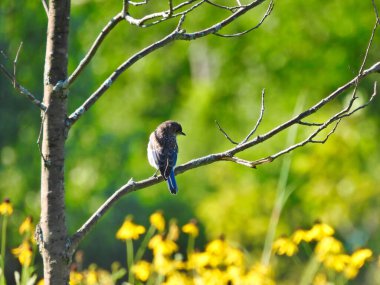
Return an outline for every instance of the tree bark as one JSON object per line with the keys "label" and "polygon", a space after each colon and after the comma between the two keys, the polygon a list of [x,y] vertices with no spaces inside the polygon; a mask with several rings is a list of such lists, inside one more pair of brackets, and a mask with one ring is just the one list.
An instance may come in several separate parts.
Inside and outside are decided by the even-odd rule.
{"label": "tree bark", "polygon": [[49,6],[46,51],[44,73],[44,98],[43,102],[47,107],[47,111],[42,114],[43,134],[41,152],[42,157],[41,182],[41,210],[40,231],[38,239],[44,265],[44,273],[45,285],[54,285],[69,284],[69,263],[70,258],[67,254],[68,240],[67,229],[65,221],[64,186],[64,148],[67,132],[65,121],[67,116],[67,90],[59,84],[67,79],[69,21],[70,17],[70,0],[49,0]]}

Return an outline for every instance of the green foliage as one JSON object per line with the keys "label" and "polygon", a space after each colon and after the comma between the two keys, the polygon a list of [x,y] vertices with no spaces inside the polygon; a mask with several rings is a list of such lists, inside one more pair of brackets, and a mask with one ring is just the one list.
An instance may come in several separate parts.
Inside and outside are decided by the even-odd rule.
{"label": "green foliage", "polygon": [[[193,42],[177,42],[142,59],[123,74],[103,97],[71,130],[67,142],[66,179],[67,222],[71,233],[77,229],[108,196],[132,177],[137,180],[151,176],[154,171],[146,160],[146,147],[149,134],[160,122],[170,118],[180,121],[187,136],[179,139],[179,164],[194,158],[233,147],[217,129],[214,120],[218,121],[233,139],[240,140],[253,128],[259,114],[261,89],[265,88],[267,93],[264,120],[256,134],[262,134],[291,117],[299,98],[303,98],[305,109],[355,76],[360,65],[375,19],[371,1],[293,1],[277,1],[273,13],[260,28],[240,38],[227,39],[213,36]],[[319,219],[334,226],[345,244],[353,249],[366,244],[377,253],[380,245],[377,235],[380,229],[378,221],[380,156],[379,140],[379,99],[374,104],[341,124],[335,134],[323,145],[310,145],[294,152],[287,186],[294,190],[284,207],[277,232],[286,233]],[[193,170],[177,177],[180,192],[176,197],[170,196],[164,183],[125,197],[102,219],[83,245],[87,260],[105,267],[115,260],[121,259],[122,245],[114,243],[113,233],[126,214],[133,214],[141,224],[154,209],[163,208],[169,217],[175,217],[182,223],[195,215],[205,229],[201,234],[201,240],[223,234],[253,251],[261,252],[275,198],[281,164],[280,160],[253,170],[225,162]],[[37,109],[14,91],[4,77],[0,76],[0,191],[3,197],[10,197],[17,208],[38,218],[40,157],[37,145],[40,114]],[[12,70],[12,61],[22,40],[23,44],[17,66],[17,80],[40,99],[43,90],[42,77],[45,46],[46,16],[40,1],[17,1],[3,0],[0,4],[0,47],[9,59],[0,56],[0,61]],[[172,21],[169,26],[163,25],[142,29],[123,23],[113,30],[89,65],[69,90],[69,112],[73,111],[127,58],[172,30],[177,22]],[[73,71],[105,24],[121,9],[121,1],[72,1],[69,72]],[[241,155],[247,159],[259,158],[285,148],[286,132],[269,143],[247,151]],[[221,14],[209,7],[189,18],[184,27],[189,31],[215,21]],[[265,6],[245,16],[222,32],[231,33],[247,29],[259,21]],[[344,99],[339,99],[312,118],[318,123],[344,104]],[[368,99],[374,75],[359,86],[359,94]],[[377,36],[367,62],[372,63],[380,43]],[[371,280],[373,271],[361,276],[358,284]],[[299,127],[298,139],[308,134],[308,127]],[[14,219],[20,223],[24,213],[15,213]],[[140,14],[143,8],[136,7],[132,12]],[[9,238],[10,246],[16,247],[14,239]]]}

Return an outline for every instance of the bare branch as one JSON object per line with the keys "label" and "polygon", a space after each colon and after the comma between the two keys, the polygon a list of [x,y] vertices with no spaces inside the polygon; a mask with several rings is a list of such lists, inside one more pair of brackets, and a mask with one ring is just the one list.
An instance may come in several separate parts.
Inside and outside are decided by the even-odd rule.
{"label": "bare branch", "polygon": [[377,24],[380,24],[380,20],[378,11],[377,7],[375,3],[375,0],[372,0],[372,3],[374,10],[376,16]]}
{"label": "bare branch", "polygon": [[230,157],[226,157],[222,158],[222,160],[229,161],[231,161],[238,164],[251,168],[256,168],[256,165],[253,164],[253,162],[245,160],[242,159],[234,156]]}
{"label": "bare branch", "polygon": [[261,107],[260,114],[255,126],[254,127],[251,131],[247,136],[240,144],[243,144],[247,142],[250,138],[256,131],[262,120],[264,114],[265,106],[264,97],[265,99],[265,89],[262,90],[261,103]]}
{"label": "bare branch", "polygon": [[218,128],[229,141],[233,144],[238,145],[238,143],[230,138],[228,134],[224,131],[216,119],[215,122],[217,124]]}
{"label": "bare branch", "polygon": [[149,1],[148,0],[144,0],[146,1],[138,2],[128,1],[128,3],[134,6],[139,6],[147,4]]}
{"label": "bare branch", "polygon": [[[181,18],[175,30],[160,40],[143,49],[135,54],[118,67],[85,102],[70,115],[66,122],[67,126],[70,127],[96,102],[122,73],[136,62],[152,52],[167,45],[167,44],[176,40],[192,40],[209,35],[218,31],[229,24],[233,21],[247,12],[251,9],[263,3],[266,0],[255,0],[255,1],[244,7],[222,21],[206,29],[192,33],[187,33],[180,28],[185,20],[184,13],[180,14]],[[122,12],[111,21],[98,37],[90,51],[67,81],[72,82],[83,68],[88,62],[107,33],[116,25],[115,22],[120,22]],[[195,5],[199,5],[206,0],[203,0]]]}
{"label": "bare branch", "polygon": [[[170,19],[182,16],[187,14],[198,7],[207,0],[203,0],[195,4],[186,10],[182,12],[174,14],[172,13],[175,11],[179,9],[196,1],[197,0],[190,0],[181,3],[175,7],[169,6],[169,10],[167,10],[160,12],[153,13],[145,16],[139,19],[137,19],[129,15],[125,16],[126,21],[133,25],[144,28],[150,27],[157,24],[161,23]],[[153,21],[151,20],[157,19],[155,18],[160,18],[160,19]],[[173,3],[169,0],[169,5]],[[145,22],[151,21],[153,22],[147,23]]]}
{"label": "bare branch", "polygon": [[127,16],[129,8],[129,1],[127,0],[123,0],[123,3],[122,16],[124,18]]}
{"label": "bare branch", "polygon": [[301,121],[299,121],[298,124],[308,126],[320,126],[324,124],[321,123],[312,123]]}
{"label": "bare branch", "polygon": [[95,54],[97,50],[105,38],[116,25],[124,19],[123,14],[125,10],[124,9],[123,7],[123,11],[112,18],[102,30],[100,34],[98,36],[88,52],[71,75],[69,77],[67,80],[68,81],[68,85],[71,85],[89,62]]}
{"label": "bare branch", "polygon": [[[281,156],[309,143],[324,143],[336,129],[343,116],[348,116],[347,112],[342,116],[343,110],[334,115],[315,130],[304,140],[270,156],[253,161],[248,161],[234,156],[236,154],[270,139],[270,138],[294,125],[298,124],[303,119],[313,114],[329,102],[330,102],[339,95],[343,93],[349,88],[354,86],[358,80],[380,70],[380,62],[376,62],[371,68],[367,69],[347,83],[337,89],[332,93],[317,103],[313,106],[284,123],[268,132],[244,143],[238,145],[233,148],[220,153],[212,154],[192,160],[175,168],[175,174],[178,175],[191,169],[200,167],[220,161],[230,161],[247,167],[254,168],[258,165],[269,163]],[[79,243],[97,222],[118,199],[127,194],[159,183],[163,181],[162,176],[152,177],[136,182],[132,179],[126,184],[118,189],[83,225],[72,237],[69,252],[74,252]],[[335,125],[323,140],[315,140],[314,138],[323,130],[335,122]],[[375,97],[376,91],[376,83],[374,86],[374,93],[371,97],[368,103],[363,105],[363,109]],[[359,107],[352,112],[360,110]]]}
{"label": "bare branch", "polygon": [[46,0],[41,0],[43,6],[47,16],[49,15],[49,10],[48,6],[46,2]]}
{"label": "bare branch", "polygon": [[15,84],[16,76],[16,71],[17,63],[19,55],[20,52],[23,44],[23,42],[21,42],[17,51],[16,56],[13,63],[13,73],[14,81],[13,85],[14,83],[14,88],[16,88]]}
{"label": "bare branch", "polygon": [[233,12],[234,12],[238,9],[246,7],[244,6],[246,5],[230,6],[226,6],[215,3],[209,0],[206,0],[207,3],[213,6],[223,9]]}
{"label": "bare branch", "polygon": [[12,74],[8,72],[8,71],[0,62],[0,69],[6,77],[10,80],[14,87],[20,94],[24,96],[28,99],[35,105],[40,109],[44,111],[48,108],[40,101],[28,90],[18,83]]}
{"label": "bare branch", "polygon": [[176,30],[169,34],[169,35],[145,48],[131,57],[127,60],[114,71],[101,85],[80,107],[69,116],[66,123],[69,128],[73,124],[91,107],[104,93],[123,72],[129,67],[143,57],[175,40],[178,32],[176,27]]}
{"label": "bare branch", "polygon": [[217,33],[213,33],[216,35],[222,37],[227,37],[225,38],[234,37],[238,37],[248,33],[260,27],[265,20],[271,13],[274,7],[274,1],[272,0],[270,3],[266,12],[259,23],[255,26],[245,31],[233,34],[228,34],[228,35]]}

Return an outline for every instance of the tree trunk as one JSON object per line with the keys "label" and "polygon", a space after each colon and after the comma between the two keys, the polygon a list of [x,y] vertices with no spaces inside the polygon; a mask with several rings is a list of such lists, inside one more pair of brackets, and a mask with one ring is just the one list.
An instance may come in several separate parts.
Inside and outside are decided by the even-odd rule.
{"label": "tree trunk", "polygon": [[43,260],[45,285],[54,285],[69,284],[69,263],[70,258],[67,254],[68,241],[67,230],[65,222],[64,185],[64,148],[67,131],[65,123],[67,115],[67,90],[60,84],[67,79],[69,22],[70,16],[70,0],[49,0],[49,8],[47,38],[44,74],[44,103],[48,108],[43,118],[42,160],[41,175],[41,214],[39,244]]}

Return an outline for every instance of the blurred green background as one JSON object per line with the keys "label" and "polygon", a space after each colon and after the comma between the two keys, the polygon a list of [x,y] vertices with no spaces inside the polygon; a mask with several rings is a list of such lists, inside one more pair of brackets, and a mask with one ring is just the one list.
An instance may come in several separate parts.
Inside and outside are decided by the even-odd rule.
{"label": "blurred green background", "polygon": [[[161,121],[172,119],[180,121],[187,136],[179,138],[179,164],[198,157],[232,148],[213,122],[218,121],[234,140],[242,140],[253,127],[259,115],[261,89],[266,88],[266,112],[257,134],[263,134],[291,117],[297,104],[302,101],[305,109],[354,77],[361,63],[375,19],[371,1],[319,1],[285,0],[276,2],[273,13],[260,28],[242,37],[229,39],[212,36],[190,42],[176,42],[142,59],[125,72],[96,104],[72,129],[67,140],[66,159],[66,183],[67,223],[71,234],[118,188],[131,179],[140,180],[154,174],[146,159],[146,146],[149,135]],[[178,175],[179,195],[172,197],[163,183],[122,198],[101,220],[80,247],[85,253],[85,261],[108,268],[113,260],[124,260],[124,244],[115,240],[115,233],[126,215],[132,214],[136,222],[146,224],[149,215],[157,209],[163,209],[166,218],[176,218],[181,225],[193,217],[199,220],[203,235],[196,246],[202,247],[203,240],[224,234],[228,239],[239,243],[260,258],[273,205],[283,157],[254,170],[224,161]],[[293,152],[287,188],[294,190],[284,208],[276,235],[291,233],[297,227],[308,226],[318,219],[332,225],[349,250],[368,245],[377,257],[380,250],[380,195],[379,100],[343,122],[325,145],[309,145]],[[17,210],[12,218],[9,247],[18,245],[17,226],[27,214],[38,220],[39,210],[40,157],[36,142],[40,127],[40,113],[30,102],[18,95],[2,74],[0,80],[0,198],[9,197]],[[0,55],[0,61],[10,69],[21,40],[23,45],[18,61],[17,80],[40,98],[43,91],[43,73],[47,17],[40,1],[19,1],[1,0],[0,5],[0,48],[7,57]],[[128,57],[172,31],[176,20],[146,29],[138,28],[122,21],[109,35],[92,61],[69,90],[69,113],[73,111]],[[105,24],[121,9],[122,1],[99,1],[72,0],[69,73],[73,71]],[[188,16],[183,27],[190,32],[215,22],[228,14],[205,3],[205,9]],[[239,155],[246,159],[257,159],[287,147],[285,133],[264,144],[248,150]],[[268,2],[243,17],[222,32],[228,33],[239,32],[255,25],[266,10]],[[375,261],[352,284],[376,284],[380,278]],[[342,96],[312,118],[319,123],[348,102]],[[360,84],[358,92],[363,103],[368,98],[377,75],[371,75]],[[379,36],[376,36],[367,63],[378,61]],[[297,138],[302,139],[311,131],[308,127],[299,127]],[[148,11],[140,7],[132,9],[133,15],[142,15]],[[164,9],[166,4],[152,2],[152,6]]]}

